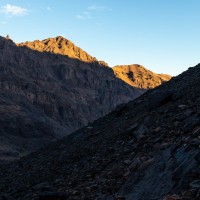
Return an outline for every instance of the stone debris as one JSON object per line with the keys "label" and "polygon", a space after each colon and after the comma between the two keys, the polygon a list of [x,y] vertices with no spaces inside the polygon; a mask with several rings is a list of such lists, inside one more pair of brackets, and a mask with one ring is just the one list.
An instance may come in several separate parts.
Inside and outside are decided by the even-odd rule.
{"label": "stone debris", "polygon": [[[199,134],[200,102],[199,98],[200,94],[200,65],[197,65],[154,90],[149,91],[137,99],[117,108],[117,110],[97,120],[88,126],[93,128],[88,130],[87,126],[80,129],[68,136],[16,161],[5,165],[0,165],[0,200],[38,200],[38,198],[47,198],[77,200],[179,200],[200,200],[200,190],[199,186],[200,178],[200,161]],[[157,94],[160,94],[157,101],[156,98]],[[179,105],[188,105],[180,108]],[[135,123],[134,128],[129,129]]]}

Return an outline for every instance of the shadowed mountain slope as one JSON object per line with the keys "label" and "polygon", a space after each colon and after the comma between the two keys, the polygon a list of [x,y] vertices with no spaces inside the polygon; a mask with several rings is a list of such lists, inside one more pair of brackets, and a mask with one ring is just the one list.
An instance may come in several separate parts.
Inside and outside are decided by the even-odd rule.
{"label": "shadowed mountain slope", "polygon": [[140,65],[135,65],[137,64],[133,65],[123,65],[115,66],[112,68],[116,77],[122,80],[128,84],[134,87],[145,89],[149,89],[154,88],[160,85],[165,82],[170,80],[172,78],[170,75],[164,74],[157,74],[147,69]]}
{"label": "shadowed mountain slope", "polygon": [[90,199],[115,200],[188,200],[199,200],[200,196],[200,101],[200,64],[157,88],[147,92],[143,95],[135,100],[123,105],[117,107],[115,111],[79,130],[61,140],[51,144],[44,148],[21,159],[20,161],[11,163],[0,170],[0,195],[2,199],[16,200],[41,199],[65,199],[74,200],[79,199],[86,200]]}
{"label": "shadowed mountain slope", "polygon": [[[141,95],[145,90],[138,84],[138,88],[129,86],[121,80],[116,78],[111,68],[109,68],[105,62],[99,61],[75,45],[70,41],[60,36],[54,38],[50,38],[40,41],[27,42],[15,45],[10,39],[0,38],[0,99],[1,103],[0,116],[0,127],[1,131],[0,150],[0,159],[7,160],[11,160],[27,154],[37,149],[50,142],[66,135],[94,120],[105,115],[121,103],[125,103]],[[141,76],[143,84],[146,80]],[[138,77],[137,81],[140,82]]]}
{"label": "shadowed mountain slope", "polygon": [[[55,54],[56,48],[51,52],[41,52],[33,50],[25,46],[16,46],[11,40],[0,37],[0,131],[0,158],[9,160],[26,154],[40,147],[49,142],[62,137],[104,115],[114,109],[117,105],[131,100],[139,96],[142,92],[141,90],[130,86],[115,77],[113,71],[108,67],[103,66],[97,61],[84,52],[79,48],[74,46],[68,41],[69,47],[74,49],[74,53],[71,57],[59,54]],[[57,41],[62,43],[63,38],[57,37],[49,41]],[[86,63],[80,60],[88,61]]]}

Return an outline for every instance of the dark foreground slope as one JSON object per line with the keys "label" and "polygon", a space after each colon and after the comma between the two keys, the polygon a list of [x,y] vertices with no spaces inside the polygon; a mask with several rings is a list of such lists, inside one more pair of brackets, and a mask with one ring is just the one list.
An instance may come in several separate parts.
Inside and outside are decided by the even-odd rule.
{"label": "dark foreground slope", "polygon": [[[64,136],[113,110],[117,105],[131,100],[139,96],[142,93],[139,89],[131,87],[115,77],[112,69],[101,65],[97,60],[67,40],[61,37],[57,37],[51,40],[54,41],[52,48],[56,50],[56,45],[58,45],[57,49],[66,47],[60,46],[60,41],[68,41],[68,45],[64,50],[70,55],[63,55],[46,52],[33,51],[25,46],[19,47],[10,40],[0,37],[0,159],[9,160],[17,158],[35,150],[51,141]],[[78,57],[69,58],[76,54],[80,55],[80,61]]]}
{"label": "dark foreground slope", "polygon": [[0,170],[0,193],[1,199],[18,200],[38,199],[42,200],[51,199],[57,200],[61,199],[108,200],[112,200],[116,199],[121,200],[173,200],[178,199],[187,200],[191,199],[196,200],[200,198],[200,78],[200,65],[198,65],[167,83],[156,89],[148,92],[134,101],[119,107],[113,112],[108,115],[81,129],[69,136],[21,159],[20,161],[12,163]]}

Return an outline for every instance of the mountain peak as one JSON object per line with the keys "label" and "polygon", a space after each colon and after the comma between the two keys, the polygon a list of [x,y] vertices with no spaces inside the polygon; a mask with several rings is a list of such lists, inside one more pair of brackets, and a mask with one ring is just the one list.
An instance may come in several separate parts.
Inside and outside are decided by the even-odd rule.
{"label": "mountain peak", "polygon": [[58,39],[61,38],[59,39],[64,39],[68,40],[62,36],[57,36],[54,38]]}
{"label": "mountain peak", "polygon": [[93,57],[86,52],[80,48],[78,47],[69,40],[65,38],[62,36],[58,36],[54,38],[49,38],[39,41],[41,40],[35,40],[32,42],[28,42],[16,44],[19,46],[25,46],[34,50],[36,50],[42,52],[49,52],[51,53],[64,55],[69,57],[72,58],[78,59],[85,62],[98,62],[98,60],[94,57]]}
{"label": "mountain peak", "polygon": [[125,82],[132,86],[145,89],[149,89],[154,88],[167,81],[171,79],[171,77],[170,75],[162,74],[158,74],[151,71],[147,69],[141,65],[137,64],[133,64],[131,65],[122,65],[114,66],[113,68],[114,74],[115,72],[116,77],[121,79]]}

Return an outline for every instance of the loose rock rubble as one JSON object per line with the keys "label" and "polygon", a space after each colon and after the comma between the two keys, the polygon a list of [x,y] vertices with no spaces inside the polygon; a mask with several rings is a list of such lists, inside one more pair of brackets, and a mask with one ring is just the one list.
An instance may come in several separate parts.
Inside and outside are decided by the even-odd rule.
{"label": "loose rock rubble", "polygon": [[174,78],[169,82],[153,90],[146,93],[134,101],[124,105],[119,106],[115,111],[87,126],[75,132],[71,135],[21,159],[20,160],[1,167],[0,174],[0,199],[3,200],[53,199],[86,200],[134,200],[200,200],[200,78],[200,64],[195,67],[190,69],[179,76]]}

